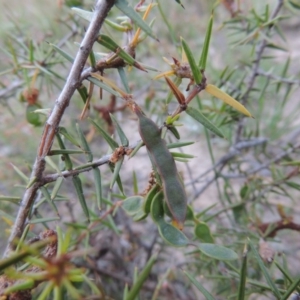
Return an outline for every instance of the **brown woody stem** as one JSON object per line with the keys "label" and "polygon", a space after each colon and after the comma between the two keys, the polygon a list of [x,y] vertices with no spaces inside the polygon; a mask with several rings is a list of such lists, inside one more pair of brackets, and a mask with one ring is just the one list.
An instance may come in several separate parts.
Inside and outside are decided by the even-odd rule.
{"label": "brown woody stem", "polygon": [[99,31],[109,11],[113,7],[115,0],[98,0],[95,8],[93,17],[80,46],[66,82],[45,125],[44,130],[37,153],[36,159],[32,170],[31,178],[38,178],[37,182],[25,191],[19,210],[8,241],[7,247],[3,255],[7,257],[14,248],[14,240],[21,236],[27,218],[36,196],[37,191],[40,185],[39,180],[41,180],[45,167],[45,157],[50,150],[60,122],[64,114],[77,87],[79,87],[83,78],[85,77],[82,76],[84,67],[93,45],[99,33]]}

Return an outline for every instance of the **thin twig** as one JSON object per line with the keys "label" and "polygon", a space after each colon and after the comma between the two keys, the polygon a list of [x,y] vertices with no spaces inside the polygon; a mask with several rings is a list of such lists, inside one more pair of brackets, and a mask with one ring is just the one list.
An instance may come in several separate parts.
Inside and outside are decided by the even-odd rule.
{"label": "thin twig", "polygon": [[260,69],[260,70],[257,71],[257,75],[260,75],[268,78],[271,79],[275,80],[281,83],[284,83],[292,85],[299,85],[300,87],[300,81],[298,80],[294,80],[277,76],[272,74],[271,71],[267,72],[264,71]]}
{"label": "thin twig", "polygon": [[217,169],[220,165],[226,164],[228,162],[236,156],[240,154],[240,151],[246,149],[260,145],[265,144],[268,140],[269,139],[263,137],[259,137],[257,138],[251,139],[243,141],[241,141],[234,145],[230,148],[229,152],[222,157],[211,167],[198,176],[194,181],[188,182],[187,185],[194,184],[192,183],[197,182],[202,178],[212,171]]}
{"label": "thin twig", "polygon": [[[64,87],[55,103],[55,105],[45,125],[43,134],[41,140],[31,176],[31,180],[37,179],[37,181],[42,178],[45,167],[45,157],[51,149],[57,129],[66,109],[67,108],[76,89],[81,84],[80,80],[81,74],[96,38],[107,14],[114,4],[114,0],[98,0],[95,9],[91,22],[81,43],[79,50],[77,54]],[[14,248],[14,240],[21,236],[23,229],[31,207],[34,202],[39,185],[38,181],[25,191],[14,225],[12,229],[4,255],[7,257]]]}
{"label": "thin twig", "polygon": [[300,142],[297,143],[285,151],[282,152],[273,158],[274,159],[269,160],[263,164],[262,164],[255,168],[250,170],[249,171],[242,174],[222,174],[222,177],[227,178],[244,178],[254,174],[262,170],[267,168],[271,165],[278,162],[284,158],[285,157],[291,154],[300,148]]}
{"label": "thin twig", "polygon": [[[256,49],[256,57],[253,64],[248,81],[247,88],[245,92],[241,98],[241,103],[245,105],[247,102],[249,98],[250,93],[253,89],[258,72],[263,53],[267,45],[267,40],[263,39],[258,45]],[[237,142],[240,140],[241,136],[244,126],[244,118],[242,117],[239,122],[236,132],[235,141]],[[271,20],[275,18],[277,16],[283,5],[284,0],[278,0],[277,4],[270,18]],[[273,27],[274,26],[269,26],[267,30],[266,35],[268,35],[272,29]]]}

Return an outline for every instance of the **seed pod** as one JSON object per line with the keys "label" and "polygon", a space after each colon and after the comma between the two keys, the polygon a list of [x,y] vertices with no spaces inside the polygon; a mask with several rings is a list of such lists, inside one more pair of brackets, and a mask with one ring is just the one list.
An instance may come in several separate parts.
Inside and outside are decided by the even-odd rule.
{"label": "seed pod", "polygon": [[172,215],[172,221],[174,226],[182,230],[185,219],[186,213],[187,199],[184,187],[178,174],[175,162],[167,147],[166,142],[161,137],[160,131],[156,124],[150,119],[145,116],[138,106],[134,106],[134,112],[136,113],[139,120],[139,131],[142,139],[147,148],[153,162],[162,180],[162,182],[165,199]]}

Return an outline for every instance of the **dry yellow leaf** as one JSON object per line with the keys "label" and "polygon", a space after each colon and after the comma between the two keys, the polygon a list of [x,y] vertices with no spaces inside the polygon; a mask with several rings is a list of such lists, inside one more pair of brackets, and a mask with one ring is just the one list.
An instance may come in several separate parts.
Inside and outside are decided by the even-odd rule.
{"label": "dry yellow leaf", "polygon": [[205,89],[205,91],[217,98],[221,100],[227,104],[231,106],[240,112],[249,117],[253,117],[249,111],[245,108],[245,106],[240,103],[226,93],[221,90],[215,86],[210,84],[208,84]]}

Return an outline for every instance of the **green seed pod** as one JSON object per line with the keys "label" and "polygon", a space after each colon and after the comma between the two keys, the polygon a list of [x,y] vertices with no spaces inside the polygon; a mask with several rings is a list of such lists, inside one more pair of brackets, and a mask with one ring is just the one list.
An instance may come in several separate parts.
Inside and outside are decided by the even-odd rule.
{"label": "green seed pod", "polygon": [[139,130],[141,137],[147,148],[162,180],[165,199],[172,215],[172,221],[174,226],[182,230],[185,219],[186,213],[187,199],[184,187],[178,174],[175,162],[167,147],[166,142],[161,137],[160,131],[156,124],[151,119],[147,118],[139,108],[137,106],[134,110],[137,115],[139,120]]}

